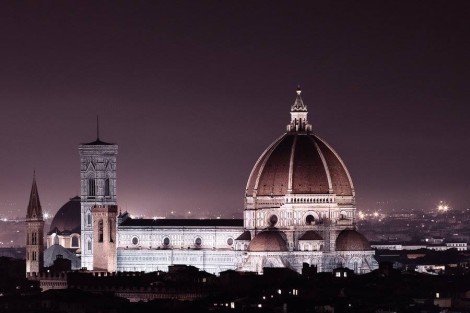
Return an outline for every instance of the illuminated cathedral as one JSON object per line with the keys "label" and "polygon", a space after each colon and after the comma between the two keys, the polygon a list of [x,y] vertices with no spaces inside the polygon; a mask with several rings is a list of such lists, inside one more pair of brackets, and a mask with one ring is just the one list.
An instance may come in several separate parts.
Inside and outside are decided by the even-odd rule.
{"label": "illuminated cathedral", "polygon": [[228,270],[263,272],[265,267],[285,267],[300,272],[305,263],[316,267],[318,271],[330,271],[338,267],[347,267],[357,273],[366,273],[377,268],[374,253],[365,237],[356,230],[355,192],[351,177],[342,159],[326,142],[315,134],[307,119],[308,112],[299,88],[290,111],[290,120],[285,133],[266,148],[254,165],[246,184],[243,219],[135,219],[127,212],[121,212],[118,206],[116,180],[118,145],[101,141],[99,136],[95,141],[79,145],[81,197],[73,198],[57,212],[47,236],[47,248],[44,253],[45,264],[51,263],[56,254],[70,251],[73,267],[97,271],[166,271],[170,265],[181,264],[191,265],[215,274]]}

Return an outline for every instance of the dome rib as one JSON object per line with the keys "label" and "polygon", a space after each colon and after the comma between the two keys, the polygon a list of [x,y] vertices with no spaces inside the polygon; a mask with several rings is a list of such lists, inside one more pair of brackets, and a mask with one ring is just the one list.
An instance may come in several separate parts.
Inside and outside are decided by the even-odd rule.
{"label": "dome rib", "polygon": [[290,149],[292,149],[293,137],[286,135],[281,138],[276,146],[271,150],[269,155],[265,159],[259,173],[258,172],[259,177],[257,180],[256,191],[255,195],[261,194],[262,195],[285,195],[287,191],[289,168]]}
{"label": "dome rib", "polygon": [[312,141],[313,142],[320,157],[322,161],[326,174],[328,182],[329,193],[331,193],[333,192],[333,188],[332,183],[331,176],[328,165],[322,152],[317,143],[313,138],[313,136],[309,136],[309,137]]}
{"label": "dome rib", "polygon": [[[325,141],[319,137],[315,136],[319,141],[319,142],[325,146],[329,153],[331,153],[334,157],[327,160],[328,165],[329,169],[330,167],[329,161],[333,162],[339,162],[339,166],[331,169],[334,171],[330,171],[332,179],[332,183],[335,194],[340,195],[349,195],[354,196],[355,194],[354,190],[354,186],[350,175],[348,170],[343,161],[334,149]],[[342,177],[344,173],[348,179],[347,183],[342,181]],[[341,184],[338,186],[333,186],[335,181]],[[337,170],[335,174],[334,170]]]}
{"label": "dome rib", "polygon": [[[251,187],[251,191],[254,195],[255,191],[257,191],[260,177],[263,171],[265,164],[269,158],[273,151],[286,135],[285,133],[278,138],[267,148],[265,150],[261,155],[255,164],[250,174],[249,179],[247,183],[246,190],[246,192],[247,196],[250,191],[250,187]],[[253,176],[255,173],[257,174],[254,182],[252,182]]]}
{"label": "dome rib", "polygon": [[293,173],[294,161],[295,153],[297,142],[297,134],[294,138],[294,141],[291,150],[289,167],[288,186],[288,193],[292,193],[293,187]]}

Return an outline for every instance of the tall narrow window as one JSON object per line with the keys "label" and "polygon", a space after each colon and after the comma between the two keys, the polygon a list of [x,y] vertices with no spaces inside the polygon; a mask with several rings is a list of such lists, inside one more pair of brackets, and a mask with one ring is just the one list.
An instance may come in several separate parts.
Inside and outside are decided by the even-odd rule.
{"label": "tall narrow window", "polygon": [[95,179],[88,179],[88,196],[93,197],[96,195],[96,184]]}
{"label": "tall narrow window", "polygon": [[90,251],[92,250],[92,244],[91,240],[88,240],[87,243],[87,250]]}
{"label": "tall narrow window", "polygon": [[92,224],[92,220],[91,215],[90,213],[87,213],[87,225],[91,225]]}
{"label": "tall narrow window", "polygon": [[110,181],[108,177],[105,181],[105,196],[109,197],[110,195]]}
{"label": "tall narrow window", "polygon": [[98,224],[98,242],[103,242],[103,220],[100,220]]}
{"label": "tall narrow window", "polygon": [[34,250],[32,253],[32,260],[35,261],[36,261],[36,253]]}
{"label": "tall narrow window", "polygon": [[31,239],[32,243],[30,244],[35,245],[37,244],[37,237],[35,232],[33,232],[32,235],[32,241]]}
{"label": "tall narrow window", "polygon": [[115,241],[113,239],[113,231],[112,226],[113,224],[111,219],[109,219],[109,241],[111,242]]}

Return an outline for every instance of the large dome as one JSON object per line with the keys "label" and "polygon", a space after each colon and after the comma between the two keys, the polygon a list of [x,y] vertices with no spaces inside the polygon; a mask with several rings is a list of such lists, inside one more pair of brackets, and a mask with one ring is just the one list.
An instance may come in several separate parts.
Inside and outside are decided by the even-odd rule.
{"label": "large dome", "polygon": [[287,132],[268,147],[259,158],[252,170],[246,186],[246,197],[281,196],[288,194],[333,194],[354,201],[354,190],[352,181],[347,169],[340,157],[325,141],[312,133],[312,127],[307,120],[307,107],[303,102],[300,88],[298,88],[296,100],[291,107],[291,121],[287,128]]}
{"label": "large dome", "polygon": [[55,231],[56,228],[62,232],[66,231],[80,233],[81,219],[81,206],[80,197],[77,196],[71,199],[61,207],[55,215],[51,223],[50,232]]}
{"label": "large dome", "polygon": [[355,230],[347,229],[341,231],[336,240],[336,251],[366,251],[371,250],[370,244],[366,238],[360,233]]}
{"label": "large dome", "polygon": [[298,194],[335,194],[339,196],[354,196],[353,184],[347,169],[337,153],[324,141],[315,135],[307,131],[303,132],[292,131],[285,134],[275,141],[260,157],[253,168],[246,187],[246,196],[282,196],[289,193]]}

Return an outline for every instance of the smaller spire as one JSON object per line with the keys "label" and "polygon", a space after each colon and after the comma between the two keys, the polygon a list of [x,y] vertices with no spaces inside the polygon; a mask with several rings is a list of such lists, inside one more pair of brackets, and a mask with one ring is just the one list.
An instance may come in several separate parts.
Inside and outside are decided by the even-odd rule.
{"label": "smaller spire", "polygon": [[35,169],[33,172],[33,181],[30,196],[29,202],[27,210],[27,216],[25,216],[29,219],[37,219],[42,220],[43,216],[42,214],[42,210],[40,202],[39,197],[36,180]]}

